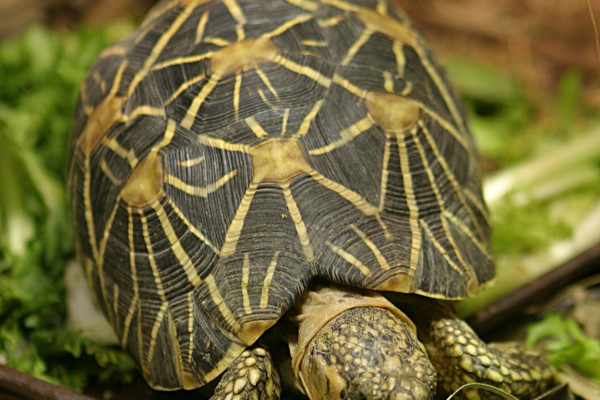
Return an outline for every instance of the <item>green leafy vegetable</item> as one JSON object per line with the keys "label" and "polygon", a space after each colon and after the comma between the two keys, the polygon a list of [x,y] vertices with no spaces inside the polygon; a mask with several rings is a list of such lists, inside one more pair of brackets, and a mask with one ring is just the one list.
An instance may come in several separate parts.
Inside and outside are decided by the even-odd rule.
{"label": "green leafy vegetable", "polygon": [[541,342],[547,351],[546,356],[558,369],[564,364],[569,364],[588,377],[600,384],[600,340],[588,337],[583,333],[577,323],[558,314],[554,313],[550,313],[541,321],[533,324],[529,326],[527,336],[527,344],[531,346]]}
{"label": "green leafy vegetable", "polygon": [[[78,332],[64,332],[65,311],[63,273],[67,261],[73,254],[66,202],[65,173],[69,137],[77,91],[90,66],[101,50],[131,29],[131,24],[116,24],[108,28],[58,34],[38,26],[32,26],[18,38],[0,44],[0,164],[0,285],[0,362],[49,381],[81,390],[91,369],[96,374],[102,371],[109,375],[125,375],[115,369],[115,363],[130,368],[132,364],[124,362],[122,351],[94,346],[91,342],[81,338]],[[76,363],[75,358],[82,358],[79,348],[96,357],[85,361],[87,368],[79,368],[77,374],[66,366]]]}

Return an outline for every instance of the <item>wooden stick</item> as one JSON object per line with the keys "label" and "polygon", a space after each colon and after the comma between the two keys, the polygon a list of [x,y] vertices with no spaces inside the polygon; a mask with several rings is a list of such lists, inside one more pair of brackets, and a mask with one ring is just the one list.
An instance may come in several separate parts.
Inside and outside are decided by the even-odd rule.
{"label": "wooden stick", "polygon": [[11,368],[0,365],[0,389],[9,391],[26,399],[31,400],[94,400],[93,398],[83,395],[62,387],[43,381],[32,376]]}
{"label": "wooden stick", "polygon": [[474,330],[483,335],[505,323],[521,311],[527,306],[545,299],[557,291],[581,279],[594,273],[600,273],[600,243],[555,269],[526,285],[515,290],[485,307],[471,316],[467,320]]}

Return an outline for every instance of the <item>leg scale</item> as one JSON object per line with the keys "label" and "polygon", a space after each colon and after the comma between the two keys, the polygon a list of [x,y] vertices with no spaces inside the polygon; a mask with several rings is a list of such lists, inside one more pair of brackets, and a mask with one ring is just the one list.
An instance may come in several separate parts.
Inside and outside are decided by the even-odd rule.
{"label": "leg scale", "polygon": [[223,375],[210,400],[268,400],[279,399],[280,393],[280,381],[279,376],[273,365],[271,357],[267,350],[264,347],[258,346],[247,348],[230,366]]}

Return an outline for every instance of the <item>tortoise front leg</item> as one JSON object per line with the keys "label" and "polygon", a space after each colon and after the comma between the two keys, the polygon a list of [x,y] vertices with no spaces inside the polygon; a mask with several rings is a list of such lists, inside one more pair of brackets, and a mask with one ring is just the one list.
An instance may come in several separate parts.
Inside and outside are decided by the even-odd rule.
{"label": "tortoise front leg", "polygon": [[[421,304],[416,305],[409,313],[418,326],[419,339],[425,344],[430,358],[438,373],[439,378],[438,383],[439,392],[448,395],[467,383],[474,382],[492,385],[512,394],[520,399],[531,399],[545,392],[557,384],[555,372],[550,363],[539,354],[518,343],[495,343],[487,344],[481,340],[469,325],[455,315],[448,305],[434,301],[429,301],[426,308]],[[474,391],[466,389],[458,398],[481,398]]]}
{"label": "tortoise front leg", "polygon": [[280,385],[280,379],[277,370],[275,369],[270,355],[266,348],[259,345],[256,345],[245,350],[228,368],[223,375],[210,400],[272,400],[279,399],[281,390]]}

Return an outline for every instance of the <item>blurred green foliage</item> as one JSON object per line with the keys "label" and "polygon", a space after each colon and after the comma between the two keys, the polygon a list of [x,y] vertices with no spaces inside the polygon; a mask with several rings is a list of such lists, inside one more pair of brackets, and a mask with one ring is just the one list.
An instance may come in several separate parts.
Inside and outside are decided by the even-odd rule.
{"label": "blurred green foliage", "polygon": [[121,351],[96,345],[78,333],[65,331],[65,292],[63,274],[67,259],[72,257],[73,250],[66,204],[65,173],[68,145],[77,91],[91,65],[101,50],[133,29],[131,23],[122,23],[99,29],[83,29],[76,32],[55,33],[39,26],[32,26],[15,39],[0,43],[0,157],[0,325],[0,362],[49,381],[80,390],[86,385],[90,371],[101,378],[115,376],[128,377],[123,371],[132,369],[132,363]]}
{"label": "blurred green foliage", "polygon": [[541,342],[546,351],[546,356],[558,369],[564,364],[569,364],[574,367],[582,374],[594,380],[600,385],[600,343],[597,339],[586,336],[576,322],[556,313],[549,313],[544,319],[529,326],[527,336],[527,344],[531,346],[535,345]]}

